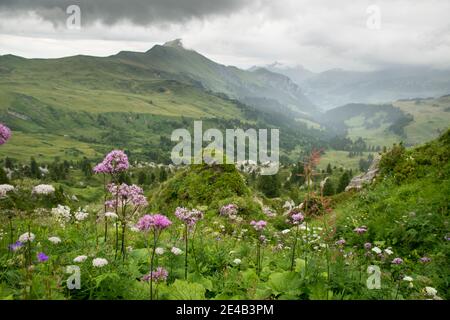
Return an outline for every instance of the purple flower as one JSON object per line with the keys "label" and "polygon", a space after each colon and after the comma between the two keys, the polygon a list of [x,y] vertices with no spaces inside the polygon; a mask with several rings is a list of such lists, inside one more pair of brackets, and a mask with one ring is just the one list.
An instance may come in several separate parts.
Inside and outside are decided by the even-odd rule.
{"label": "purple flower", "polygon": [[291,210],[288,215],[288,222],[292,224],[296,225],[304,221],[304,216],[299,210],[298,212],[298,208],[295,208]]}
{"label": "purple flower", "polygon": [[45,253],[41,252],[37,254],[38,261],[40,262],[44,262],[48,261],[49,258]]}
{"label": "purple flower", "polygon": [[358,227],[353,230],[355,232],[359,234],[363,234],[363,233],[367,232],[367,227],[363,226],[359,227]]}
{"label": "purple flower", "polygon": [[24,244],[20,241],[15,242],[17,243],[11,244],[9,246],[9,250],[15,252],[20,249],[23,245]]}
{"label": "purple flower", "polygon": [[94,173],[114,174],[125,171],[129,168],[129,163],[127,155],[123,151],[119,150],[114,150],[107,154],[103,161],[93,168]]}
{"label": "purple flower", "polygon": [[8,141],[11,136],[11,130],[5,125],[1,123],[0,124],[0,145],[2,145],[6,143]]}
{"label": "purple flower", "polygon": [[234,204],[230,204],[223,206],[220,210],[220,215],[225,216],[234,216],[237,214],[238,210],[238,206]]}
{"label": "purple flower", "polygon": [[426,263],[431,262],[431,259],[429,257],[423,256],[425,257],[422,257],[418,260],[422,263]]}
{"label": "purple flower", "polygon": [[398,265],[403,264],[403,259],[402,259],[398,257],[396,258],[394,258],[391,263],[393,264],[397,264]]}
{"label": "purple flower", "polygon": [[365,243],[364,246],[364,247],[366,250],[370,250],[372,248],[372,244],[368,242],[369,243]]}
{"label": "purple flower", "polygon": [[253,226],[255,230],[260,231],[264,230],[267,225],[267,222],[263,220],[257,221],[254,220],[250,222],[250,226],[251,225]]}
{"label": "purple flower", "polygon": [[154,271],[150,272],[149,274],[145,275],[142,277],[142,281],[147,281],[145,282],[152,281],[156,283],[162,282],[167,280],[168,275],[168,271],[165,269],[161,267],[159,267]]}
{"label": "purple flower", "polygon": [[144,231],[145,232],[151,230],[161,230],[165,229],[171,225],[172,223],[166,216],[159,214],[155,214],[153,215],[145,215],[141,218],[139,220],[136,226],[140,231]]}
{"label": "purple flower", "polygon": [[175,211],[175,216],[182,221],[182,222],[190,227],[194,226],[197,222],[199,220],[203,218],[203,212],[200,211],[196,209],[189,210],[189,209],[182,207],[177,207]]}
{"label": "purple flower", "polygon": [[336,240],[335,244],[341,246],[341,245],[345,245],[346,241],[343,239],[341,239],[337,241]]}
{"label": "purple flower", "polygon": [[124,183],[120,185],[113,184],[109,184],[107,188],[111,195],[111,200],[106,201],[105,204],[108,208],[124,207],[130,205],[137,207],[140,206],[146,206],[148,203],[146,198],[143,194],[143,189],[136,185],[128,185]]}

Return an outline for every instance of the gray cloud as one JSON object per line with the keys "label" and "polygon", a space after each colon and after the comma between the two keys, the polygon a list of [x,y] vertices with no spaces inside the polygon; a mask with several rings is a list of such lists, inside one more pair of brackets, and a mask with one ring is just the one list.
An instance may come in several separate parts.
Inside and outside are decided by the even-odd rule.
{"label": "gray cloud", "polygon": [[233,0],[130,0],[20,0],[0,0],[0,11],[9,12],[18,14],[23,13],[33,12],[44,19],[55,24],[60,24],[65,23],[67,17],[66,10],[69,5],[76,5],[80,6],[83,24],[91,24],[98,21],[104,24],[111,25],[123,21],[128,21],[136,25],[145,25],[167,23],[178,23],[187,21],[193,19],[201,19],[213,15],[226,15],[241,9],[249,5],[253,1]]}
{"label": "gray cloud", "polygon": [[[447,16],[450,11],[450,1],[434,0],[339,0],[230,0],[36,0],[0,0],[0,55],[10,53],[28,57],[57,57],[80,54],[107,56],[122,50],[145,51],[155,44],[181,37],[185,45],[221,63],[243,67],[266,64],[278,61],[288,65],[300,64],[315,71],[321,71],[332,68],[342,68],[352,70],[371,70],[399,64],[432,66],[438,68],[450,68],[450,24]],[[69,4],[78,4],[82,12],[80,30],[71,30],[64,25],[67,18],[65,10]],[[381,27],[378,31],[367,28],[367,6],[377,4],[381,11]]]}

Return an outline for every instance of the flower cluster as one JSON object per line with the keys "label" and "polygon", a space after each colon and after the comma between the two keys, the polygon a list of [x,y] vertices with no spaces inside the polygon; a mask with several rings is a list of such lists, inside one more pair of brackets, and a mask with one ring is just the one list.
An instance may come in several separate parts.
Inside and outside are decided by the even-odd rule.
{"label": "flower cluster", "polygon": [[304,220],[304,216],[300,210],[300,208],[296,207],[289,211],[288,215],[288,219],[287,222],[292,224],[295,225],[301,224]]}
{"label": "flower cluster", "polygon": [[73,262],[77,263],[81,263],[87,260],[88,257],[85,255],[80,255],[82,256],[77,256],[77,257],[73,259]]}
{"label": "flower cluster", "polygon": [[161,267],[159,267],[154,271],[153,271],[146,275],[142,277],[142,280],[148,282],[148,281],[152,281],[156,283],[163,282],[167,280],[168,275],[168,271],[165,269]]}
{"label": "flower cluster", "polygon": [[6,143],[9,139],[11,136],[11,131],[8,127],[3,124],[0,123],[0,145],[2,145]]}
{"label": "flower cluster", "polygon": [[222,216],[226,216],[233,220],[236,219],[238,211],[238,206],[234,204],[229,204],[221,207],[220,211],[220,215]]}
{"label": "flower cluster", "polygon": [[52,237],[48,238],[49,241],[54,244],[58,244],[61,243],[61,239],[58,237]]}
{"label": "flower cluster", "polygon": [[398,265],[403,264],[403,259],[402,259],[398,257],[396,259],[395,257],[392,261],[392,264],[396,264]]}
{"label": "flower cluster", "polygon": [[175,216],[188,226],[192,227],[193,226],[197,223],[197,221],[203,218],[203,212],[200,211],[196,209],[189,210],[189,209],[182,207],[178,207],[175,211]]}
{"label": "flower cluster", "polygon": [[114,150],[107,154],[103,161],[94,167],[94,173],[98,173],[111,174],[119,173],[125,171],[129,168],[129,163],[127,155],[123,151],[119,150]]}
{"label": "flower cluster", "polygon": [[182,250],[176,247],[172,247],[171,250],[171,252],[175,255],[180,255],[184,252]]}
{"label": "flower cluster", "polygon": [[145,196],[143,194],[143,189],[136,185],[128,185],[124,183],[120,185],[112,184],[108,184],[108,191],[110,192],[112,200],[105,201],[106,206],[110,208],[123,207],[130,205],[137,207],[140,206],[146,206],[148,203]]}
{"label": "flower cluster", "polygon": [[139,219],[139,220],[136,226],[140,231],[142,231],[146,232],[150,230],[161,230],[165,229],[171,225],[172,223],[166,216],[159,214],[155,214],[153,215],[145,215]]}
{"label": "flower cluster", "polygon": [[105,212],[104,215],[107,218],[117,219],[118,217],[118,215],[114,212]]}
{"label": "flower cluster", "polygon": [[362,234],[366,232],[367,232],[367,227],[363,226],[359,227],[358,227],[353,230],[353,231],[358,234]]}
{"label": "flower cluster", "polygon": [[42,184],[35,186],[32,191],[32,194],[35,195],[49,195],[54,193],[55,192],[55,188],[51,185]]}
{"label": "flower cluster", "polygon": [[61,227],[64,227],[66,223],[70,222],[71,218],[71,209],[67,206],[59,205],[55,208],[52,208],[51,212],[54,218],[60,223]]}
{"label": "flower cluster", "polygon": [[254,220],[250,222],[250,226],[251,225],[253,226],[255,230],[260,231],[264,230],[267,225],[267,222],[263,220],[257,221]]}
{"label": "flower cluster", "polygon": [[84,210],[86,209],[83,209],[79,208],[77,212],[75,212],[74,216],[76,221],[80,222],[86,220],[88,218],[89,214],[89,213]]}
{"label": "flower cluster", "polygon": [[14,191],[14,186],[7,184],[1,184],[0,187],[0,198],[1,198],[7,195],[8,192]]}
{"label": "flower cluster", "polygon": [[92,263],[94,267],[100,268],[105,266],[109,263],[108,262],[106,259],[102,258],[97,258],[93,259]]}
{"label": "flower cluster", "polygon": [[271,208],[267,207],[265,207],[263,208],[263,212],[267,217],[271,218],[276,217],[276,212],[274,212]]}
{"label": "flower cluster", "polygon": [[18,241],[21,243],[29,242],[33,242],[35,238],[35,235],[32,233],[29,232],[25,233],[20,236]]}

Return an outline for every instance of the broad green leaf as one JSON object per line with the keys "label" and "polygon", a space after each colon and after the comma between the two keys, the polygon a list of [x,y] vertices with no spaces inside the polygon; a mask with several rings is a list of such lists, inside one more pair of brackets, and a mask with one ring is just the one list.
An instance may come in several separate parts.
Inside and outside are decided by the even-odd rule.
{"label": "broad green leaf", "polygon": [[202,284],[196,283],[190,283],[183,280],[176,279],[172,285],[168,287],[168,295],[169,299],[174,300],[200,300],[205,299],[205,289]]}

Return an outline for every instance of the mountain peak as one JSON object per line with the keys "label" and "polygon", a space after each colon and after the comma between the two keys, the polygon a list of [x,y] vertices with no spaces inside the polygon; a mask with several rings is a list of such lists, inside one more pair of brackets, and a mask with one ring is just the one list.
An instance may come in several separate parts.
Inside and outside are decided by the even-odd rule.
{"label": "mountain peak", "polygon": [[179,38],[171,41],[166,42],[163,46],[169,47],[184,48],[182,41],[183,40]]}

